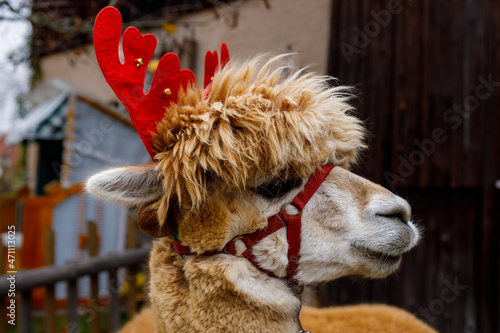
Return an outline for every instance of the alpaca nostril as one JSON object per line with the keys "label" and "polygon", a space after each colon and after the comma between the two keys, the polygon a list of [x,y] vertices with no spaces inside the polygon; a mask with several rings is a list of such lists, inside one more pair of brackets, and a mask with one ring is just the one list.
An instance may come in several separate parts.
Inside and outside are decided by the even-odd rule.
{"label": "alpaca nostril", "polygon": [[395,201],[387,202],[387,205],[380,205],[374,215],[395,221],[399,221],[406,224],[410,221],[411,217],[411,209],[407,201],[397,196],[396,195]]}
{"label": "alpaca nostril", "polygon": [[403,213],[390,213],[388,214],[377,214],[377,216],[379,216],[391,219],[396,219],[400,221],[401,222],[406,224],[409,221],[403,217]]}
{"label": "alpaca nostril", "polygon": [[369,221],[373,219],[379,223],[385,223],[391,221],[394,223],[398,223],[400,222],[410,227],[411,217],[411,208],[408,202],[402,198],[395,195],[390,195],[392,196],[387,196],[373,200],[368,206],[366,210],[366,216]]}

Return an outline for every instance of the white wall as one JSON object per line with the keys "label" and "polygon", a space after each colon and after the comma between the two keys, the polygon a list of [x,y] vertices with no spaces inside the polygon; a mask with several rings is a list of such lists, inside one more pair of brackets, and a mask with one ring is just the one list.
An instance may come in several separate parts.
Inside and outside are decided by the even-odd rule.
{"label": "white wall", "polygon": [[196,39],[199,44],[198,70],[204,68],[204,55],[207,50],[219,50],[221,42],[225,42],[228,46],[231,58],[246,59],[260,53],[267,53],[274,55],[285,53],[289,45],[292,52],[297,52],[293,57],[294,64],[299,67],[310,66],[310,70],[322,74],[326,74],[330,31],[331,0],[269,0],[270,9],[266,8],[264,1],[260,0],[250,0],[242,3],[237,9],[239,13],[236,27],[230,28],[223,17],[230,17],[230,12],[227,8],[221,10],[221,20],[209,20],[214,17],[213,11],[207,11],[186,17],[185,21],[200,22],[206,21],[211,22],[194,29]]}
{"label": "white wall", "polygon": [[[218,10],[219,18],[217,20],[213,10],[206,11],[186,16],[178,23],[174,38],[181,41],[186,37],[194,38],[198,44],[197,67],[196,74],[200,83],[203,78],[204,58],[206,50],[219,50],[221,42],[226,42],[232,59],[246,59],[261,53],[276,55],[286,52],[289,46],[291,52],[297,52],[291,57],[297,67],[310,66],[308,70],[326,75],[329,40],[331,0],[269,0],[270,8],[266,8],[263,0],[245,0],[233,7],[225,6]],[[99,69],[92,46],[87,46],[78,55],[72,51],[49,56],[41,61],[42,79],[41,84],[49,81],[54,78],[61,78],[104,102],[115,101],[115,96],[106,83]],[[229,23],[233,9],[238,12],[237,25],[231,28]]]}
{"label": "white wall", "polygon": [[49,82],[53,79],[58,78],[62,79],[69,83],[73,86],[80,89],[84,92],[106,103],[117,100],[112,90],[105,81],[96,59],[93,45],[85,47],[77,53],[74,51],[67,51],[51,55],[42,59],[40,63],[42,78],[36,85],[42,85]]}

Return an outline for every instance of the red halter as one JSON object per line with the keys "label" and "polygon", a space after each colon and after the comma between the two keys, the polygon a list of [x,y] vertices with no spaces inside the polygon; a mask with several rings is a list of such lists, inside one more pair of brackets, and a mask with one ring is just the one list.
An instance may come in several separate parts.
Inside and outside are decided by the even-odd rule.
{"label": "red halter", "polygon": [[[287,279],[295,282],[294,277],[297,271],[300,257],[301,236],[301,217],[302,211],[308,202],[322,183],[334,166],[330,164],[327,164],[316,170],[305,185],[304,190],[295,197],[290,204],[297,208],[300,213],[296,215],[288,215],[284,209],[277,214],[269,218],[267,227],[250,234],[234,237],[221,251],[212,251],[206,252],[200,255],[209,256],[219,254],[229,254],[245,258],[251,262],[255,267],[272,277],[276,277],[275,274],[259,266],[255,256],[252,252],[253,247],[264,238],[287,225],[287,230],[288,252]],[[182,255],[196,255],[189,248],[181,244],[181,240],[174,240],[173,247],[174,251]],[[242,241],[247,248],[242,254],[237,254],[235,243],[238,240]]]}

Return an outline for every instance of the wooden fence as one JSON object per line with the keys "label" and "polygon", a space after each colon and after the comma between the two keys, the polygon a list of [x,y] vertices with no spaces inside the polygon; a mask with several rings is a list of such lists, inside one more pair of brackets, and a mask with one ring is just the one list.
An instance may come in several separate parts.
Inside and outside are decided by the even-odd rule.
{"label": "wooden fence", "polygon": [[[107,294],[109,319],[106,329],[110,332],[117,331],[120,326],[119,289],[118,268],[125,268],[125,276],[123,280],[127,285],[125,311],[130,319],[135,313],[138,305],[136,276],[140,265],[146,262],[150,247],[137,248],[137,227],[134,219],[129,218],[127,222],[127,228],[125,244],[126,251],[99,256],[98,250],[100,238],[97,231],[97,224],[91,221],[87,221],[87,233],[85,237],[85,247],[88,251],[89,258],[84,260],[70,262],[55,266],[54,232],[51,227],[46,227],[41,238],[43,245],[44,267],[36,269],[22,269],[11,275],[2,267],[11,267],[8,262],[0,262],[0,269],[8,274],[0,276],[0,318],[8,318],[0,322],[0,333],[6,332],[9,325],[8,321],[14,318],[7,316],[11,310],[15,313],[15,328],[20,333],[33,332],[33,305],[38,305],[39,301],[43,299],[43,318],[44,332],[49,333],[59,332],[56,313],[61,307],[61,303],[66,303],[66,324],[63,331],[73,333],[80,332],[79,317],[77,312],[79,300],[83,300],[82,295],[78,295],[78,279],[85,276],[89,277],[90,290],[89,295],[85,295],[85,307],[89,323],[89,333],[95,333],[102,332],[101,314],[105,309],[99,303],[99,274],[106,271],[108,276]],[[67,297],[63,302],[57,302],[55,284],[62,281],[66,281]],[[16,304],[8,308],[13,300]],[[32,255],[28,252],[24,255]]]}
{"label": "wooden fence", "polygon": [[[90,258],[84,261],[72,262],[58,266],[48,266],[40,269],[22,270],[17,273],[14,280],[9,279],[10,275],[0,276],[0,285],[1,309],[8,309],[11,298],[6,297],[11,286],[15,288],[15,320],[17,332],[24,333],[33,333],[32,323],[31,294],[33,289],[42,286],[46,288],[45,308],[44,317],[46,333],[56,333],[56,318],[54,288],[55,283],[65,281],[67,286],[67,317],[66,332],[76,333],[81,331],[79,327],[77,281],[84,276],[90,276],[92,286],[90,304],[90,332],[101,332],[99,311],[96,306],[97,302],[97,275],[102,272],[108,272],[109,322],[108,331],[113,332],[120,328],[119,290],[118,279],[118,268],[125,267],[129,268],[127,280],[131,281],[127,296],[127,311],[130,318],[135,313],[136,305],[135,273],[138,265],[144,262],[151,248],[140,248],[101,257]],[[8,324],[2,319],[0,331],[5,332]]]}
{"label": "wooden fence", "polygon": [[356,107],[371,132],[370,148],[358,173],[397,192],[410,201],[417,221],[425,228],[424,237],[419,246],[405,257],[400,271],[389,279],[370,281],[357,278],[344,278],[322,288],[323,305],[334,305],[364,302],[382,302],[404,307],[443,333],[500,332],[500,184],[500,87],[500,2],[491,0],[475,1],[446,0],[396,1],[387,0],[351,1],[332,0],[329,74],[340,79],[341,84],[357,86],[359,93]]}

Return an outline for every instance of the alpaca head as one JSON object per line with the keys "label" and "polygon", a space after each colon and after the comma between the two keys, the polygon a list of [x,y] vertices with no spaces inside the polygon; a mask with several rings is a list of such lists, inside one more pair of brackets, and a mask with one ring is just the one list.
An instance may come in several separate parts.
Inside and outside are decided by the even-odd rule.
{"label": "alpaca head", "polygon": [[[382,277],[394,272],[401,260],[401,254],[413,247],[419,239],[419,232],[410,220],[411,212],[408,203],[385,189],[347,171],[364,147],[365,132],[359,120],[350,114],[348,90],[342,87],[330,88],[326,78],[298,72],[283,79],[284,68],[273,66],[282,58],[278,57],[262,64],[261,59],[228,66],[217,73],[207,96],[202,88],[193,88],[179,94],[178,101],[167,108],[152,137],[155,163],[140,167],[123,167],[102,172],[90,178],[87,185],[89,191],[105,199],[121,202],[139,207],[138,223],[142,229],[158,237],[166,236],[177,230],[179,239],[196,253],[219,250],[236,236],[253,232],[266,226],[267,219],[285,208],[288,214],[300,213],[290,203],[316,169],[327,163],[335,165],[302,212],[301,257],[296,278],[300,283],[314,283],[331,280],[350,273],[373,277]],[[286,229],[282,229],[267,237],[252,250],[261,266],[279,276],[285,276],[287,261]]]}

